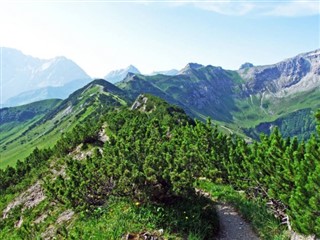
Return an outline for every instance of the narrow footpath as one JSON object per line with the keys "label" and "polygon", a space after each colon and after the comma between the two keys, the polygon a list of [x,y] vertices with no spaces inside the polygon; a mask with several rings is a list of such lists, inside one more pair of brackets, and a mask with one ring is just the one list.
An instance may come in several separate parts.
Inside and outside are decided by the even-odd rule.
{"label": "narrow footpath", "polygon": [[252,230],[250,225],[246,222],[244,220],[235,210],[232,206],[224,203],[220,203],[216,205],[220,224],[220,231],[217,239],[220,240],[259,240],[259,238]]}

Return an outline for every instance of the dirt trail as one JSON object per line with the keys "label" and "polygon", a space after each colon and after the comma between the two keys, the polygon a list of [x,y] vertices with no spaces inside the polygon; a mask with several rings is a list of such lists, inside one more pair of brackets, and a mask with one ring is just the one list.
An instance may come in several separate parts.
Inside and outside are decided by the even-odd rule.
{"label": "dirt trail", "polygon": [[219,217],[220,225],[220,231],[219,235],[217,239],[220,240],[259,240],[259,238],[252,230],[249,224],[244,221],[235,210],[232,206],[229,205],[224,203],[219,203],[221,204],[217,204],[217,212]]}

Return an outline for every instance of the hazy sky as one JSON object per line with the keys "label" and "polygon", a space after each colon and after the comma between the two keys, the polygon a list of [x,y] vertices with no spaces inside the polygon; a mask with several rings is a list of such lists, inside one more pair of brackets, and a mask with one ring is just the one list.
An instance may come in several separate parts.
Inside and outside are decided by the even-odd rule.
{"label": "hazy sky", "polygon": [[320,47],[320,4],[319,0],[309,1],[60,1],[6,1],[0,0],[0,45],[18,49],[27,54],[41,58],[50,58],[63,55],[73,60],[83,68],[91,77],[102,77],[111,70],[123,68],[130,64],[134,65],[144,73],[148,73],[157,70],[180,69],[190,62],[220,66],[227,69],[238,69],[243,62],[251,62],[256,65],[274,63],[302,52],[314,50]]}

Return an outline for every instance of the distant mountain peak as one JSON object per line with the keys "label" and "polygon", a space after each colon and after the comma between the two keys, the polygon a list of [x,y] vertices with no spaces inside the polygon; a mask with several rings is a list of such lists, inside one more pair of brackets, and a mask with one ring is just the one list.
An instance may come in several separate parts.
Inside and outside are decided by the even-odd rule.
{"label": "distant mountain peak", "polygon": [[188,63],[185,68],[198,69],[204,67],[202,64],[194,63]]}
{"label": "distant mountain peak", "polygon": [[129,72],[136,73],[140,73],[140,72],[135,66],[131,65],[130,65],[125,69],[128,70]]}
{"label": "distant mountain peak", "polygon": [[25,54],[19,50],[4,47],[2,50],[2,59],[4,63],[2,70],[3,84],[3,90],[2,99],[4,102],[13,97],[17,96],[22,93],[50,87],[61,87],[77,79],[90,79],[90,77],[73,61],[65,57],[61,56],[49,59],[42,59]]}
{"label": "distant mountain peak", "polygon": [[182,74],[187,74],[191,71],[193,70],[197,70],[203,67],[204,67],[204,65],[196,63],[189,63],[182,69],[181,69],[179,73]]}
{"label": "distant mountain peak", "polygon": [[180,73],[179,72],[179,71],[175,69],[171,69],[169,70],[159,71],[155,71],[150,74],[151,76],[161,74],[161,75],[174,76]]}
{"label": "distant mountain peak", "polygon": [[253,67],[255,66],[251,63],[247,62],[246,62],[240,66],[239,70],[248,68]]}
{"label": "distant mountain peak", "polygon": [[309,91],[320,87],[320,83],[319,79],[320,75],[320,49],[318,49],[313,51],[299,54],[291,58],[288,58],[280,62],[271,65],[255,66],[248,69],[242,69],[238,70],[239,75],[244,79],[246,79],[246,86],[249,94],[255,94],[260,93],[267,97],[273,97],[282,98],[291,95]]}
{"label": "distant mountain peak", "polygon": [[130,64],[127,68],[116,70],[114,70],[108,73],[104,78],[106,80],[114,84],[121,81],[127,77],[128,73],[139,74],[140,74],[140,72],[135,66],[131,65]]}

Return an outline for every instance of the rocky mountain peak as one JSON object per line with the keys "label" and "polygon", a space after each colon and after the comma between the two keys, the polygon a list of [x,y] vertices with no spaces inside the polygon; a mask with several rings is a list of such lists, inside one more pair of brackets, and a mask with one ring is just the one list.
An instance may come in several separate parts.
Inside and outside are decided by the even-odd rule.
{"label": "rocky mountain peak", "polygon": [[129,65],[126,69],[128,72],[133,73],[140,73],[140,72],[135,66],[131,65]]}
{"label": "rocky mountain peak", "polygon": [[142,95],[139,95],[132,105],[131,108],[131,110],[139,110],[143,112],[147,111],[146,110],[146,106],[148,99],[144,94],[140,94]]}
{"label": "rocky mountain peak", "polygon": [[192,72],[193,70],[197,70],[205,66],[202,65],[197,63],[188,63],[184,68],[180,70],[179,74],[188,74]]}
{"label": "rocky mountain peak", "polygon": [[128,73],[139,74],[140,74],[140,72],[135,66],[131,65],[129,65],[129,66],[123,69],[115,70],[108,73],[104,78],[106,80],[114,84],[121,81],[127,77]]}
{"label": "rocky mountain peak", "polygon": [[249,68],[241,68],[237,71],[241,77],[246,80],[246,87],[249,94],[263,93],[278,97],[282,97],[304,91],[309,91],[320,86],[320,49],[311,52],[300,54],[292,58],[287,59],[275,64],[262,66],[253,66]]}
{"label": "rocky mountain peak", "polygon": [[239,70],[248,68],[253,67],[255,66],[251,63],[247,62],[243,64],[242,64],[239,69]]}

